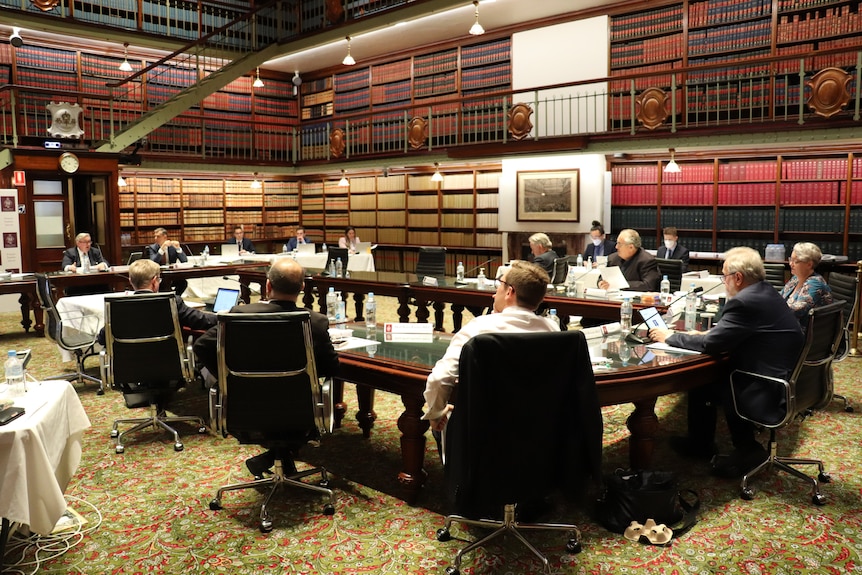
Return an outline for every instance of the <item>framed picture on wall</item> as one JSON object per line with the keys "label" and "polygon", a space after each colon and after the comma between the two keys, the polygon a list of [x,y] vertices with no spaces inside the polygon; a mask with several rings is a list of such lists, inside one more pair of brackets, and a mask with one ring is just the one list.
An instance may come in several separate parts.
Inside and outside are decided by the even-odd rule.
{"label": "framed picture on wall", "polygon": [[517,171],[517,221],[579,222],[579,169],[561,171]]}

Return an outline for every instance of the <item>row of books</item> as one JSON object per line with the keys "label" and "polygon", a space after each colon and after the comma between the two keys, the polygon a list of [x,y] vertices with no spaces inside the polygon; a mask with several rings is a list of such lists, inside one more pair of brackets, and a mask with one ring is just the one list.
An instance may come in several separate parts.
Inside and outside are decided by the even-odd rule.
{"label": "row of books", "polygon": [[480,66],[511,59],[511,42],[509,38],[505,38],[491,42],[461,47],[461,65],[462,69],[467,67]]}
{"label": "row of books", "polygon": [[487,86],[508,86],[511,81],[511,66],[509,62],[505,62],[493,66],[463,70],[461,78],[461,86],[462,90],[474,89]]}
{"label": "row of books", "polygon": [[413,67],[414,78],[420,76],[452,71],[457,69],[458,63],[458,56],[457,49],[451,49],[441,52],[418,56],[414,56]]}
{"label": "row of books", "polygon": [[299,209],[287,210],[280,210],[266,209],[265,214],[265,218],[267,222],[299,222]]}
{"label": "row of books", "polygon": [[395,102],[410,101],[412,94],[411,86],[409,80],[404,80],[393,83],[378,85],[374,85],[371,89],[371,104],[381,104],[389,102]]}
{"label": "row of books", "polygon": [[301,94],[303,95],[303,99],[309,95],[314,93],[331,90],[333,85],[333,80],[332,76],[325,76],[325,77],[318,79],[306,81],[301,85]]}
{"label": "row of books", "polygon": [[686,86],[742,80],[741,87],[746,87],[748,82],[753,78],[762,78],[765,82],[769,82],[770,68],[769,64],[740,64],[740,62],[758,57],[765,57],[771,55],[768,48],[758,50],[752,50],[742,55],[737,54],[706,57],[707,58],[689,58],[689,65],[694,66],[715,64],[721,62],[728,62],[732,64],[726,67],[690,72],[687,76]]}
{"label": "row of books", "polygon": [[611,45],[611,68],[617,68],[664,60],[681,59],[684,54],[682,34],[671,34],[671,35]]}
{"label": "row of books", "polygon": [[336,93],[334,99],[334,110],[341,112],[351,110],[366,108],[369,106],[369,99],[370,91],[368,87],[362,89],[344,93]]}
{"label": "row of books", "polygon": [[794,231],[817,232],[843,233],[844,227],[845,213],[843,209],[782,209],[779,214],[779,231]]}
{"label": "row of books", "polygon": [[203,99],[203,108],[213,110],[223,110],[230,111],[235,113],[248,114],[252,112],[252,99],[248,93],[244,94],[236,94],[229,92],[216,92]]}
{"label": "row of books", "polygon": [[183,223],[187,225],[192,224],[210,224],[224,222],[224,214],[223,210],[207,210],[189,210],[183,212]]}
{"label": "row of books", "polygon": [[661,221],[662,227],[672,226],[682,229],[712,229],[713,217],[713,213],[712,209],[692,208],[665,208],[663,207],[661,211]]}
{"label": "row of books", "polygon": [[682,4],[658,9],[611,17],[611,42],[639,36],[657,34],[680,30],[682,26],[683,9]]}
{"label": "row of books", "polygon": [[377,213],[378,226],[385,227],[404,227],[406,224],[406,214],[402,211],[384,211]]}
{"label": "row of books", "polygon": [[406,59],[379,65],[372,66],[371,71],[371,81],[374,85],[403,80],[410,80],[412,68],[410,59]]}
{"label": "row of books", "polygon": [[415,78],[413,92],[415,97],[423,97],[451,93],[457,91],[457,76],[453,73],[445,73]]}
{"label": "row of books", "polygon": [[779,0],[779,4],[778,6],[779,12],[792,11],[811,8],[818,8],[832,4],[837,4],[842,2],[835,0]]}
{"label": "row of books", "polygon": [[369,85],[370,71],[368,67],[365,67],[338,74],[334,77],[334,89],[336,93],[349,91],[361,88],[367,88]]}
{"label": "row of books", "polygon": [[859,10],[858,4],[852,5],[848,4],[841,6],[807,13],[803,15],[797,14],[780,16],[777,28],[777,43],[802,41],[857,32],[862,28],[862,14]]}
{"label": "row of books", "polygon": [[694,55],[721,52],[737,49],[743,46],[749,49],[761,46],[768,46],[771,41],[771,20],[766,19],[761,21],[746,22],[734,25],[717,28],[710,28],[692,31],[688,33],[689,54]]}
{"label": "row of books", "polygon": [[308,107],[303,107],[301,111],[301,119],[304,120],[322,117],[331,116],[333,112],[333,106],[332,102],[330,102]]}
{"label": "row of books", "polygon": [[632,228],[640,230],[647,229],[655,229],[657,220],[657,209],[654,207],[636,207],[638,208],[612,206],[611,213],[611,230],[619,230],[625,228]]}
{"label": "row of books", "polygon": [[689,28],[720,25],[736,21],[771,15],[772,7],[772,0],[709,0],[704,2],[693,3],[689,4]]}
{"label": "row of books", "polygon": [[[754,209],[749,208],[745,209],[719,209],[716,216],[716,228],[720,230],[755,230],[770,231],[775,229],[776,219],[776,214],[774,209]],[[662,222],[665,223],[665,214],[663,210],[662,215]],[[707,228],[712,228],[711,216]]]}
{"label": "row of books", "polygon": [[[264,197],[264,206],[268,208],[283,207],[298,207],[299,203],[298,195],[276,195],[266,194]],[[266,182],[264,182],[264,186],[266,186]]]}
{"label": "row of books", "polygon": [[[351,211],[349,217],[350,225],[357,227],[375,227],[378,225],[376,216],[378,212],[370,211]],[[364,238],[366,236],[359,236]]]}
{"label": "row of books", "polygon": [[[129,227],[147,227],[179,225],[179,214],[175,211],[168,211],[166,212],[153,212],[139,213],[135,216],[133,213],[121,214],[121,225]],[[128,222],[128,217],[124,218],[122,216],[132,216],[132,221]]]}

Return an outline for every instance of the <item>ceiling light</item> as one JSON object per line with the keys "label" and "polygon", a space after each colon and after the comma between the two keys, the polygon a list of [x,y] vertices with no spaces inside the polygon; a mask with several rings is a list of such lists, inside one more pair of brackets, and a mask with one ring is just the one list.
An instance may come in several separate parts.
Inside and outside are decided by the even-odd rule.
{"label": "ceiling light", "polygon": [[123,72],[132,72],[132,67],[128,60],[128,45],[127,41],[124,45],[124,58],[123,62],[119,66],[119,70]]}
{"label": "ceiling light", "polygon": [[484,29],[479,22],[479,0],[474,0],[473,4],[475,8],[475,20],[472,26],[468,32],[472,35],[481,35],[485,33]]}
{"label": "ceiling light", "polygon": [[264,87],[264,82],[261,80],[259,72],[259,66],[256,70],[256,74],[255,79],[252,85],[255,88],[260,88]]}
{"label": "ceiling light", "polygon": [[435,171],[431,177],[431,181],[436,182],[442,182],[444,178],[443,177],[443,176],[439,170],[439,165],[436,161],[434,164],[435,168]]}
{"label": "ceiling light", "polygon": [[127,185],[127,183],[124,178],[120,175],[118,177],[117,183],[118,187],[126,187]]}
{"label": "ceiling light", "polygon": [[258,178],[258,174],[256,171],[254,174],[254,180],[251,182],[250,187],[252,189],[260,189],[262,188],[262,184],[260,180]]}
{"label": "ceiling light", "polygon": [[347,45],[347,53],[345,57],[342,62],[343,65],[350,66],[357,64],[355,60],[351,54],[351,37],[346,35]]}
{"label": "ceiling light", "polygon": [[680,173],[681,171],[679,165],[675,161],[675,156],[674,158],[675,151],[674,147],[669,149],[671,157],[670,161],[665,165],[664,170],[663,168],[664,173]]}
{"label": "ceiling light", "polygon": [[349,181],[346,177],[345,170],[341,170],[341,178],[338,183],[338,187],[349,187]]}

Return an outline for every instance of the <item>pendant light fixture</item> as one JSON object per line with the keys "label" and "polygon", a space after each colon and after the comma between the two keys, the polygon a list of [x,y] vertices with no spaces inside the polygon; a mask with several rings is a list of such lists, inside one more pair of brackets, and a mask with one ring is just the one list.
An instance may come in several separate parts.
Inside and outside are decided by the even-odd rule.
{"label": "pendant light fixture", "polygon": [[351,54],[351,37],[346,35],[347,45],[347,53],[345,57],[342,62],[343,65],[350,66],[357,64],[355,60]]}
{"label": "pendant light fixture", "polygon": [[472,26],[468,33],[475,36],[482,35],[486,32],[479,22],[479,0],[473,0],[473,4],[475,9],[475,20]]}
{"label": "pendant light fixture", "polygon": [[255,79],[252,85],[255,88],[261,88],[265,85],[263,81],[261,80],[259,72],[259,67],[257,67],[256,70],[256,74]]}
{"label": "pendant light fixture", "polygon": [[119,70],[123,72],[132,72],[132,67],[128,60],[128,48],[129,44],[127,41],[124,45],[124,58],[123,62],[119,66]]}

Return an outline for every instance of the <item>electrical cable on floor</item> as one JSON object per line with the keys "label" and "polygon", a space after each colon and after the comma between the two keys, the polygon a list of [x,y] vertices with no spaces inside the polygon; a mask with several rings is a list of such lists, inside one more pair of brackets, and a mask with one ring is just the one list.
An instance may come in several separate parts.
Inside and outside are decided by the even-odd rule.
{"label": "electrical cable on floor", "polygon": [[[46,535],[32,534],[25,538],[16,533],[7,541],[6,558],[20,553],[20,558],[17,562],[4,564],[4,573],[15,573],[23,575],[35,575],[39,570],[42,563],[55,558],[61,556],[82,542],[87,534],[99,528],[103,518],[98,508],[84,500],[70,495],[66,495],[67,502],[72,502],[89,507],[96,516],[96,522],[89,519],[83,524],[79,523],[75,529],[62,531]],[[33,567],[33,571],[28,571],[29,567]]]}

